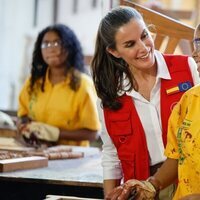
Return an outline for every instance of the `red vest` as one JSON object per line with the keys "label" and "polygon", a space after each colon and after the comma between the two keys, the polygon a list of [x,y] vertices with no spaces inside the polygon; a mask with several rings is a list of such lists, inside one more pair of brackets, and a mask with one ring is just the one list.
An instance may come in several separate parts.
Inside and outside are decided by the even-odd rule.
{"label": "red vest", "polygon": [[[118,98],[121,103],[122,101],[122,108],[116,111],[109,109],[104,109],[104,114],[106,127],[109,134],[117,150],[119,158],[121,162],[124,176],[124,181],[135,178],[135,179],[144,180],[149,177],[149,157],[145,135],[143,128],[135,107],[132,97],[125,95]],[[193,85],[193,81],[190,70],[188,64],[188,57],[184,56],[164,55],[165,60],[167,64],[169,72],[171,76],[171,80],[161,79],[161,110],[162,132],[163,142],[166,146],[167,129],[167,125],[169,116],[173,107],[179,100],[184,92],[189,89]]]}

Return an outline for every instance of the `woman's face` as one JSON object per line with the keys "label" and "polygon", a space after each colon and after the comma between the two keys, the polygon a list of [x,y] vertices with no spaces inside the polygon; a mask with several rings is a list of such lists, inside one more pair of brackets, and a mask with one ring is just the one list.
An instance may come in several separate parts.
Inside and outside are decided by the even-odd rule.
{"label": "woman's face", "polygon": [[115,51],[114,49],[108,49],[108,52],[112,54],[114,56],[118,58],[121,58],[126,61],[130,67],[136,68],[140,70],[143,70],[151,68],[155,63],[154,50],[154,45],[153,40],[146,26],[142,20],[136,20],[132,19],[131,21],[126,24],[121,27],[120,27],[115,36],[116,47]]}
{"label": "woman's face", "polygon": [[200,30],[196,30],[194,36],[193,45],[194,43],[194,50],[198,53],[199,53],[200,56]]}
{"label": "woman's face", "polygon": [[49,31],[51,32],[47,32],[44,36],[41,45],[41,50],[44,61],[46,62],[48,66],[58,67],[59,66],[65,65],[65,64],[67,57],[67,53],[63,47],[62,48],[62,43],[60,39],[60,38],[56,32],[52,31]]}
{"label": "woman's face", "polygon": [[194,51],[193,51],[192,55],[197,64],[197,68],[200,75],[200,30],[195,30],[194,38],[193,43],[194,47]]}

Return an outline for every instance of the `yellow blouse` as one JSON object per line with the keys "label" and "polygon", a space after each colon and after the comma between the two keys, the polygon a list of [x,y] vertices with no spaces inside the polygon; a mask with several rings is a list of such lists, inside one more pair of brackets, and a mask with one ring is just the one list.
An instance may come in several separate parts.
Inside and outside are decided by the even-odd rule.
{"label": "yellow blouse", "polygon": [[176,200],[186,195],[194,193],[200,193],[200,85],[196,86],[184,94],[180,101],[173,110],[169,120],[168,133],[168,140],[165,152],[166,156],[173,159],[178,159],[178,187],[175,195],[173,200]]}
{"label": "yellow blouse", "polygon": [[[19,97],[19,102],[18,117],[26,115],[33,119],[33,120],[49,124],[63,129],[70,130],[75,130],[85,128],[90,129],[95,131],[100,129],[100,125],[96,103],[97,98],[93,83],[90,77],[85,74],[81,73],[81,81],[79,89],[76,91],[72,90],[69,85],[69,76],[67,76],[65,81],[59,83],[54,85],[53,86],[49,80],[48,71],[47,71],[45,83],[44,92],[42,92],[40,88],[35,89],[33,94],[30,97],[29,92],[30,77],[26,82],[21,91]],[[76,142],[78,141],[64,141],[64,144],[75,145],[87,146],[89,144],[88,141]],[[58,141],[61,142],[63,145],[63,141]]]}

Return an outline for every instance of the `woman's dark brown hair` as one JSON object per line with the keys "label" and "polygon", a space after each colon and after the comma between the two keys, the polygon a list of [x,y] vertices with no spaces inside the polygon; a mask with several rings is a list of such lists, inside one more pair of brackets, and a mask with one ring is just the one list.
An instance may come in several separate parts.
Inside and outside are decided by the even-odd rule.
{"label": "woman's dark brown hair", "polygon": [[[115,110],[121,108],[121,103],[118,101],[119,93],[121,94],[131,90],[134,86],[133,80],[134,80],[126,62],[120,58],[117,58],[108,53],[107,48],[115,49],[116,47],[115,40],[115,36],[119,29],[121,27],[128,23],[132,19],[143,20],[141,15],[134,9],[130,7],[123,6],[114,9],[109,12],[101,21],[99,26],[96,40],[95,51],[93,59],[91,65],[92,70],[92,74],[96,90],[99,97],[102,101],[102,106]],[[125,87],[124,83],[125,79],[130,80]]]}
{"label": "woman's dark brown hair", "polygon": [[48,67],[44,60],[42,56],[41,48],[41,44],[44,36],[47,32],[51,32],[52,31],[56,33],[57,33],[60,38],[62,44],[62,48],[64,48],[68,54],[66,62],[66,67],[68,72],[70,72],[70,85],[71,89],[76,90],[80,84],[80,80],[79,73],[77,73],[77,71],[86,72],[84,65],[84,59],[81,46],[80,43],[75,34],[70,28],[63,24],[54,24],[56,25],[49,26],[44,29],[39,33],[35,43],[32,59],[31,77],[30,82],[30,92],[31,94],[34,89],[35,84],[36,85],[37,80],[42,79],[42,81],[39,85],[39,86],[43,92],[44,91],[45,73],[46,75],[47,67]]}

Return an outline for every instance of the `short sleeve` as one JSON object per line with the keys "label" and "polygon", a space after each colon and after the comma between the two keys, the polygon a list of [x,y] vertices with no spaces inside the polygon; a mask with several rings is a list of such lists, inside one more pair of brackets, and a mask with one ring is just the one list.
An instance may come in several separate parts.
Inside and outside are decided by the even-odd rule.
{"label": "short sleeve", "polygon": [[88,77],[83,76],[80,91],[81,104],[80,107],[80,125],[81,123],[82,127],[87,128],[93,130],[100,130],[100,122],[97,107],[97,97],[96,93],[92,80]]}
{"label": "short sleeve", "polygon": [[25,116],[23,115],[28,115],[28,111],[29,99],[29,95],[28,90],[29,92],[30,79],[27,79],[20,92],[18,102],[19,100],[18,105],[18,111],[17,113],[18,117]]}

